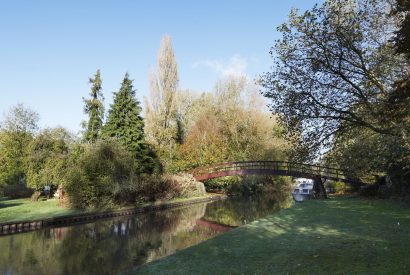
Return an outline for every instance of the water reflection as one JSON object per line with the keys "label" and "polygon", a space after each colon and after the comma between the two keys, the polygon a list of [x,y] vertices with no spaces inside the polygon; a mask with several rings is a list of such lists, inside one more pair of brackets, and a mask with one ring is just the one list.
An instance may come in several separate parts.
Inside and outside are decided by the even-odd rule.
{"label": "water reflection", "polygon": [[226,200],[209,203],[196,204],[183,208],[151,213],[129,217],[125,217],[66,227],[44,229],[37,231],[14,235],[0,237],[0,274],[110,274],[120,272],[170,254],[203,241],[237,226],[267,215],[279,209],[279,204],[272,200],[259,198],[231,198]]}

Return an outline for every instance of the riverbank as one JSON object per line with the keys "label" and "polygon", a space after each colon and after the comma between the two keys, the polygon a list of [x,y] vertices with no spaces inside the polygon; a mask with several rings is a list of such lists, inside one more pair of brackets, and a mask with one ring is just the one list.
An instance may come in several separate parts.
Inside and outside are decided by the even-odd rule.
{"label": "riverbank", "polygon": [[158,201],[151,203],[146,203],[142,205],[125,207],[112,209],[84,209],[86,210],[75,209],[59,206],[57,200],[53,199],[43,201],[33,202],[28,199],[4,200],[0,201],[0,234],[5,233],[12,233],[37,229],[45,226],[52,225],[68,224],[80,222],[102,218],[120,216],[171,208],[202,202],[215,200],[224,198],[225,196],[214,194],[207,194],[204,196],[191,198],[175,199],[168,201]]}
{"label": "riverbank", "polygon": [[409,274],[410,268],[408,257],[410,250],[410,209],[393,202],[355,198],[337,197],[322,201],[313,200],[299,204],[275,214],[230,231],[212,239],[136,269],[128,273],[149,274],[302,274]]}

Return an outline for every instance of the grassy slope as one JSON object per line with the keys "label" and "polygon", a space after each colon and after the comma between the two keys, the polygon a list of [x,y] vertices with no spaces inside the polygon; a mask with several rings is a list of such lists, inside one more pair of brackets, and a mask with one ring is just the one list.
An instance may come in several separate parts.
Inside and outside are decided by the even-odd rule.
{"label": "grassy slope", "polygon": [[145,265],[130,273],[155,274],[315,274],[410,274],[410,209],[385,201],[370,201],[359,199],[336,198],[323,201],[309,201],[233,230],[205,242],[149,264]]}

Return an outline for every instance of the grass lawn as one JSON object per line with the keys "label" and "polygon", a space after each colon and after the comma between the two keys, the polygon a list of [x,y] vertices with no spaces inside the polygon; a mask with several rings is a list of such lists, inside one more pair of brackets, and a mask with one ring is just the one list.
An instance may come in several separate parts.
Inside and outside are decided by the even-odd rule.
{"label": "grass lawn", "polygon": [[62,207],[58,205],[58,200],[54,199],[45,200],[41,200],[41,199],[37,202],[32,202],[29,197],[28,199],[0,200],[0,223],[19,221],[34,220],[50,218],[54,217],[84,213],[85,211],[73,209]]}
{"label": "grass lawn", "polygon": [[314,200],[306,202],[220,235],[212,239],[136,269],[128,273],[149,274],[410,274],[410,209],[388,201],[372,201],[356,198],[344,198],[340,197],[322,201]]}

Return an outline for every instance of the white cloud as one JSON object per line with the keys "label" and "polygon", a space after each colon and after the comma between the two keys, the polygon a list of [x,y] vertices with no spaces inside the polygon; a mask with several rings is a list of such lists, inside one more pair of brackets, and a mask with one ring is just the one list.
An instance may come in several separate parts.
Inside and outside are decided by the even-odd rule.
{"label": "white cloud", "polygon": [[239,55],[234,55],[228,60],[214,60],[216,59],[203,60],[196,62],[192,65],[192,68],[196,68],[205,67],[210,69],[219,74],[224,76],[229,75],[233,75],[242,76],[246,75],[246,71],[248,67],[248,63],[247,59],[242,57]]}

